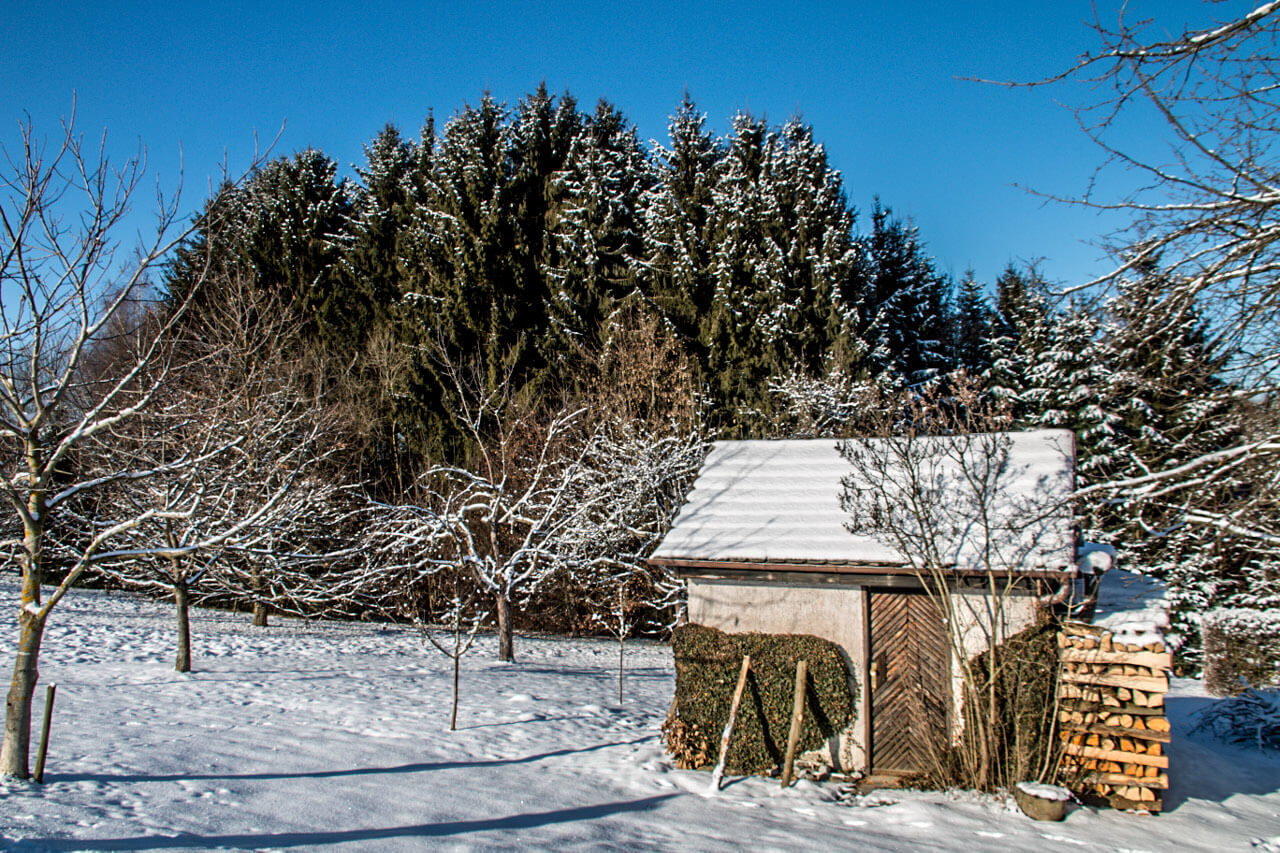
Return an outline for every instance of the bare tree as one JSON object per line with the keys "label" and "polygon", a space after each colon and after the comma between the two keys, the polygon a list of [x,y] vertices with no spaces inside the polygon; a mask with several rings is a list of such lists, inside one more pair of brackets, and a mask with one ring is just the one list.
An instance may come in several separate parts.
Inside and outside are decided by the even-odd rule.
{"label": "bare tree", "polygon": [[[177,671],[190,671],[191,655],[188,608],[192,597],[225,592],[237,562],[227,557],[229,549],[241,554],[270,538],[265,531],[285,518],[295,528],[330,505],[324,498],[334,489],[314,481],[308,474],[329,450],[320,448],[325,423],[320,404],[294,356],[281,349],[294,329],[293,313],[275,294],[263,293],[247,278],[228,273],[206,282],[199,310],[188,312],[170,342],[177,361],[166,365],[167,379],[157,388],[152,406],[111,431],[112,442],[100,450],[112,456],[131,455],[133,468],[169,468],[165,476],[121,480],[102,492],[100,504],[132,508],[133,515],[156,514],[118,537],[129,546],[120,559],[99,565],[99,570],[129,587],[172,594],[178,625]],[[221,543],[217,553],[196,553],[190,546],[213,539]],[[84,522],[90,527],[103,510],[95,505]],[[171,464],[194,454],[188,464]]]}
{"label": "bare tree", "polygon": [[575,500],[588,473],[584,458],[587,445],[581,427],[583,410],[570,408],[549,414],[514,399],[509,373],[492,382],[448,355],[441,346],[435,354],[442,373],[454,385],[460,408],[453,414],[472,442],[474,459],[470,465],[433,464],[418,478],[416,503],[382,507],[382,522],[370,525],[371,548],[389,556],[412,551],[409,561],[389,560],[418,565],[420,571],[447,570],[460,566],[494,603],[501,661],[514,660],[512,606],[517,596],[527,595],[561,565],[557,543],[564,532],[573,528],[587,508]]}
{"label": "bare tree", "polygon": [[[1102,290],[1155,268],[1163,273],[1150,284],[1161,288],[1158,314],[1176,325],[1193,305],[1210,320],[1212,352],[1224,360],[1235,386],[1228,391],[1249,404],[1274,406],[1280,381],[1280,179],[1274,148],[1280,139],[1280,2],[1265,2],[1238,17],[1172,35],[1153,21],[1128,21],[1123,7],[1114,25],[1099,18],[1094,25],[1102,45],[1060,75],[1026,85],[1038,86],[1069,80],[1089,82],[1100,99],[1076,109],[1080,125],[1105,155],[1099,171],[1126,170],[1137,177],[1135,190],[1120,198],[1104,198],[1092,191],[1062,201],[1128,214],[1130,224],[1108,242],[1117,265],[1106,275],[1072,289]],[[1138,508],[1144,503],[1177,501],[1179,493],[1207,491],[1238,478],[1251,484],[1249,498],[1216,508],[1189,500],[1184,519],[1274,553],[1280,550],[1280,515],[1273,510],[1280,493],[1274,474],[1280,455],[1280,435],[1272,418],[1256,420],[1257,430],[1236,445],[1125,479],[1089,487]],[[1154,155],[1145,138],[1140,148],[1124,133],[1131,116],[1155,114],[1166,128],[1167,156]]]}
{"label": "bare tree", "polygon": [[[456,731],[460,691],[461,659],[471,650],[479,631],[490,614],[478,605],[478,589],[455,563],[447,573],[449,597],[443,612],[434,615],[420,585],[412,575],[405,578],[405,585],[398,599],[400,615],[407,617],[417,629],[424,642],[449,659],[452,667],[452,691],[448,731]],[[435,572],[431,576],[437,580],[444,573]]]}
{"label": "bare tree", "polygon": [[557,547],[566,570],[575,574],[592,610],[592,622],[618,640],[618,703],[622,703],[626,639],[642,628],[668,632],[683,614],[683,584],[663,567],[647,565],[647,559],[666,534],[710,446],[699,429],[672,424],[654,427],[639,421],[603,423],[594,436],[586,457],[589,473],[576,502],[587,510],[576,515],[575,524],[561,535]]}
{"label": "bare tree", "polygon": [[[142,462],[132,453],[111,454],[111,433],[156,406],[176,359],[169,335],[183,317],[183,304],[161,312],[137,309],[147,290],[148,276],[189,231],[177,226],[177,199],[158,196],[156,235],[136,250],[126,240],[127,215],[143,175],[140,157],[116,167],[107,160],[104,139],[97,148],[86,145],[69,119],[51,142],[39,139],[29,123],[20,126],[19,145],[7,152],[0,179],[0,427],[6,467],[0,489],[23,529],[17,556],[22,579],[17,652],[7,700],[0,774],[28,777],[31,701],[36,686],[41,639],[51,612],[78,580],[98,564],[120,560],[130,548],[121,537],[144,524],[185,518],[186,509],[153,506],[141,511],[100,501],[90,527],[75,524],[72,510],[116,484],[161,476],[232,449],[237,440]],[[156,555],[190,553],[213,542],[148,549]],[[240,525],[231,525],[218,535],[231,536]],[[41,585],[53,581],[53,588],[46,597]]]}
{"label": "bare tree", "polygon": [[794,438],[829,437],[837,438],[859,433],[868,419],[872,429],[877,416],[876,405],[890,387],[888,376],[883,376],[878,380],[857,380],[841,369],[837,368],[818,377],[811,377],[798,371],[784,377],[770,380],[769,391],[778,398],[787,420],[786,436]]}
{"label": "bare tree", "polygon": [[[963,783],[981,788],[1012,784],[1023,771],[1043,775],[1048,768],[1015,767],[1018,756],[1002,738],[998,689],[1003,668],[1016,663],[1000,655],[1000,643],[1028,625],[1027,614],[1013,609],[1014,595],[1028,596],[1037,591],[1030,576],[1046,554],[1065,552],[1073,560],[1072,542],[1061,533],[1071,529],[1070,478],[1042,483],[1013,462],[1008,414],[980,397],[975,383],[959,377],[945,396],[934,392],[924,395],[901,393],[880,402],[881,426],[874,438],[841,441],[841,453],[853,470],[843,481],[842,507],[851,515],[848,526],[852,533],[872,536],[892,546],[912,570],[941,615],[952,660],[959,664],[965,737],[957,754]],[[932,773],[937,781],[949,781],[945,747],[949,733],[936,731],[924,733],[936,741]],[[1070,459],[1071,447],[1056,449]],[[1045,709],[1045,720],[1052,722],[1052,709]]]}

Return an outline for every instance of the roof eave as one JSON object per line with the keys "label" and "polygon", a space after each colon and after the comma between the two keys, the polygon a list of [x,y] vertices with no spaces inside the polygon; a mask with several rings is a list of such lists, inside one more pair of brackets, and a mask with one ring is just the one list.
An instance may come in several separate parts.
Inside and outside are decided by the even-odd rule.
{"label": "roof eave", "polygon": [[[653,556],[647,561],[652,566],[679,570],[704,571],[722,570],[772,572],[804,572],[855,575],[895,575],[920,576],[920,570],[908,565],[850,561],[829,561],[774,559],[747,560],[743,559],[716,560],[668,556]],[[1075,567],[1056,569],[1040,567],[1031,569],[1002,570],[967,569],[956,567],[943,568],[945,575],[957,577],[1004,577],[1015,576],[1020,578],[1061,580],[1075,577],[1077,573]]]}

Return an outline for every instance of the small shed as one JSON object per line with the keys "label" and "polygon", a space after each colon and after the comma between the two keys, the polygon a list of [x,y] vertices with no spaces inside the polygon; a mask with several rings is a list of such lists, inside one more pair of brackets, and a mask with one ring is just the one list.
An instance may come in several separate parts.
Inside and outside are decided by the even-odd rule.
{"label": "small shed", "polygon": [[[671,569],[688,582],[688,621],[726,631],[811,634],[836,642],[846,654],[858,697],[854,726],[830,746],[831,760],[840,769],[903,775],[923,770],[939,737],[957,735],[963,684],[956,646],[971,657],[985,650],[990,634],[992,576],[999,574],[1005,637],[1033,624],[1040,609],[1068,591],[1075,576],[1075,533],[1068,497],[1073,489],[1074,439],[1069,431],[1044,430],[1002,434],[1003,464],[992,501],[1004,511],[1021,506],[1040,508],[1020,533],[1016,561],[999,570],[981,558],[983,543],[976,526],[955,525],[948,541],[938,543],[949,564],[935,575],[932,593],[912,560],[884,538],[850,532],[851,515],[840,503],[845,489],[884,489],[884,483],[862,482],[835,439],[716,442],[672,527],[649,561]],[[930,469],[945,493],[946,476],[960,476],[968,460],[939,444],[939,458],[954,456]],[[865,449],[876,450],[876,439],[858,440]],[[950,439],[915,439],[926,444]]]}

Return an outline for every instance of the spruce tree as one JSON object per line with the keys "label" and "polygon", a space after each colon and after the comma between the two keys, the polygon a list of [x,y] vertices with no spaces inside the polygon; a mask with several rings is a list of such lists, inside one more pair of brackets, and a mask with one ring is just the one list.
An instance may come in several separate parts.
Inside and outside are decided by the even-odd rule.
{"label": "spruce tree", "polygon": [[[1171,301],[1162,295],[1171,291],[1158,269],[1150,265],[1140,275],[1120,283],[1118,294],[1108,303],[1102,350],[1106,369],[1105,392],[1111,428],[1104,441],[1090,442],[1089,479],[1095,482],[1122,480],[1178,466],[1206,454],[1238,444],[1242,439],[1241,415],[1220,375],[1226,362],[1209,347],[1207,324],[1194,305]],[[1237,596],[1276,594],[1253,576],[1266,577],[1268,561],[1244,544],[1221,540],[1214,530],[1185,523],[1197,509],[1221,510],[1233,505],[1251,486],[1244,472],[1235,478],[1218,478],[1212,488],[1202,488],[1173,502],[1154,500],[1130,507],[1099,501],[1088,519],[1109,540],[1121,545],[1125,567],[1160,577],[1170,583],[1175,629],[1184,637],[1183,657],[1194,664],[1199,653],[1198,616],[1208,608],[1239,603]]]}
{"label": "spruce tree", "polygon": [[972,375],[981,376],[991,367],[992,359],[989,343],[992,337],[993,315],[983,292],[983,285],[977,281],[974,272],[970,268],[956,287],[953,311],[949,321],[950,339],[949,356],[952,363]]}
{"label": "spruce tree", "polygon": [[349,242],[345,248],[342,270],[352,291],[359,294],[364,323],[367,327],[381,327],[389,323],[389,315],[404,289],[403,241],[415,210],[413,178],[420,156],[415,141],[404,139],[395,125],[387,124],[365,148],[366,164],[356,170],[362,182],[354,191]]}
{"label": "spruce tree", "polygon": [[872,233],[863,240],[867,254],[869,289],[864,335],[872,345],[872,356],[880,370],[891,370],[910,384],[918,384],[948,373],[955,366],[948,356],[947,294],[951,284],[946,276],[938,273],[924,249],[914,224],[898,219],[876,199],[872,215]]}
{"label": "spruce tree", "polygon": [[585,357],[592,359],[603,350],[606,321],[619,301],[636,290],[644,258],[643,229],[641,218],[642,199],[654,184],[653,172],[634,131],[618,110],[602,99],[593,114],[583,118],[569,146],[563,168],[551,175],[546,260],[543,268],[548,290],[548,329],[540,340],[545,361],[556,368],[555,384],[563,386],[591,381],[581,373]]}
{"label": "spruce tree", "polygon": [[644,270],[645,289],[649,297],[674,326],[682,343],[694,354],[700,376],[706,376],[706,324],[711,308],[715,287],[712,270],[714,189],[718,180],[723,145],[706,128],[706,120],[687,92],[668,126],[671,148],[655,147],[657,183],[643,198],[642,221],[647,260]]}
{"label": "spruce tree", "polygon": [[853,214],[847,204],[838,174],[828,166],[824,149],[814,141],[811,129],[796,120],[773,130],[763,121],[739,114],[727,143],[712,196],[712,302],[702,330],[712,401],[719,409],[722,424],[736,434],[764,434],[773,420],[774,396],[768,393],[769,380],[795,374],[818,375],[826,369],[847,369],[860,355],[853,338],[859,297],[860,251],[852,236]]}

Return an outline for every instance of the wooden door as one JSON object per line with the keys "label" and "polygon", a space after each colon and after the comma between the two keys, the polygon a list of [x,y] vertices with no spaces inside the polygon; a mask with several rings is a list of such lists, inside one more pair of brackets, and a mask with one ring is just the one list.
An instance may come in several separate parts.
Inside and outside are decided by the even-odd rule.
{"label": "wooden door", "polygon": [[870,710],[871,767],[874,772],[895,773],[916,773],[932,768],[935,755],[946,744],[950,660],[945,626],[937,603],[922,590],[869,591],[868,606],[870,651],[869,662]]}

